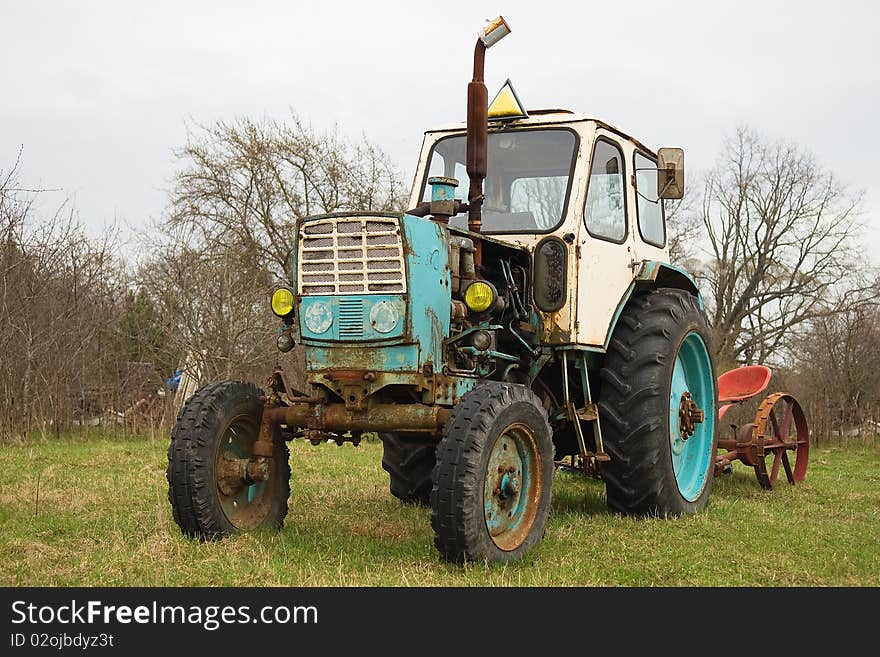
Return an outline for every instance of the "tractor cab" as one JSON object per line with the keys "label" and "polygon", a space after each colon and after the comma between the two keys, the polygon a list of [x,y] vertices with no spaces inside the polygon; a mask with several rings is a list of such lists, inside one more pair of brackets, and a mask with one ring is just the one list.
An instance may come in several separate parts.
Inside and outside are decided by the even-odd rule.
{"label": "tractor cab", "polygon": [[[591,116],[558,109],[524,112],[509,80],[488,109],[487,172],[483,187],[481,235],[522,248],[540,259],[544,253],[556,262],[552,274],[565,291],[546,304],[537,303],[540,310],[554,314],[547,321],[553,340],[604,349],[610,336],[611,320],[646,263],[668,263],[664,209],[662,199],[681,196],[682,162],[679,149],[661,149],[660,153],[674,168],[667,178],[667,168],[658,169],[658,154],[614,126]],[[449,180],[461,208],[467,200],[467,125],[462,123],[426,131],[409,206],[418,208],[432,201],[432,180]],[[452,231],[468,231],[468,212],[461,211],[449,217],[448,226]],[[514,106],[493,111],[496,104],[513,98]]]}

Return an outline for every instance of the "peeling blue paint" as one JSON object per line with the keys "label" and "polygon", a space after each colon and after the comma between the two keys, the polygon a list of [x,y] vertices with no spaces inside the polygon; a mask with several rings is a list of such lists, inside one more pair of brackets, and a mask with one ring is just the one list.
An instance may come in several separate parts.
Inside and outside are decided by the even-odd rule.
{"label": "peeling blue paint", "polygon": [[448,231],[433,221],[409,215],[403,215],[402,224],[409,292],[409,313],[412,339],[420,345],[424,364],[431,363],[436,366],[443,362],[442,342],[449,335],[451,307],[451,277],[449,269]]}
{"label": "peeling blue paint", "polygon": [[[304,344],[320,343],[341,341],[346,342],[360,342],[400,340],[405,334],[407,312],[405,295],[370,294],[340,296],[318,295],[301,297],[298,315],[301,334]],[[391,305],[397,312],[399,318],[397,324],[390,331],[380,332],[371,324],[371,314],[375,306],[383,303]],[[319,334],[311,330],[306,320],[318,306],[327,306],[333,321],[327,330]]]}
{"label": "peeling blue paint", "polygon": [[[399,215],[404,245],[408,294],[311,295],[299,297],[298,323],[306,353],[307,371],[333,369],[359,369],[381,372],[412,372],[414,385],[428,363],[440,370],[443,360],[442,346],[450,331],[451,279],[449,270],[448,231],[433,221],[410,215]],[[329,314],[333,321],[321,334],[309,328],[307,318],[312,318],[312,328],[322,328],[325,322],[315,321]],[[466,383],[452,391],[452,397],[473,386]],[[388,330],[388,316],[396,313],[398,321]]]}
{"label": "peeling blue paint", "polygon": [[306,371],[316,371],[330,369],[353,369],[376,372],[392,372],[413,373],[414,384],[419,371],[420,355],[419,344],[378,345],[365,348],[364,344],[333,344],[325,346],[309,345],[306,350]]}

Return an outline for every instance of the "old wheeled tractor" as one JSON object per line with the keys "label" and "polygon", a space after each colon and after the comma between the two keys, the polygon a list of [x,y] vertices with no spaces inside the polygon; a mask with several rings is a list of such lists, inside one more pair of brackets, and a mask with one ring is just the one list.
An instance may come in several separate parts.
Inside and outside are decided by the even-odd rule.
{"label": "old wheeled tractor", "polygon": [[[708,327],[698,286],[687,273],[668,263],[663,200],[683,196],[683,151],[665,147],[655,152],[608,122],[563,110],[524,111],[509,82],[489,104],[483,73],[485,50],[511,31],[500,16],[482,31],[476,43],[473,78],[467,89],[467,122],[426,132],[407,213],[347,212],[310,217],[299,224],[290,285],[275,290],[270,305],[281,321],[277,346],[285,352],[299,342],[305,350],[308,391],[294,390],[277,367],[262,390],[251,383],[227,381],[206,385],[186,402],[173,429],[167,474],[175,520],[186,535],[215,538],[260,527],[281,527],[288,508],[289,480],[288,439],[358,443],[366,431],[382,439],[391,493],[405,503],[429,505],[437,550],[450,562],[516,559],[542,539],[547,524],[555,464],[563,463],[605,480],[608,507],[621,514],[671,516],[697,512],[706,506],[716,471],[730,466],[716,461],[717,388]],[[772,442],[760,449],[797,449],[798,443]]]}

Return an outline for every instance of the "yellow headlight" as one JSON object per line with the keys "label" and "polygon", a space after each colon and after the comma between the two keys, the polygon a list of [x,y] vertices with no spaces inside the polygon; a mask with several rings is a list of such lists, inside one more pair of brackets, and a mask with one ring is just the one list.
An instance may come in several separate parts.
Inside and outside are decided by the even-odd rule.
{"label": "yellow headlight", "polygon": [[292,314],[294,307],[294,294],[289,288],[281,287],[274,291],[271,298],[271,306],[273,313],[282,318]]}
{"label": "yellow headlight", "polygon": [[476,281],[468,286],[465,292],[465,303],[471,311],[479,313],[487,310],[495,303],[495,293],[492,287],[488,283],[481,281]]}

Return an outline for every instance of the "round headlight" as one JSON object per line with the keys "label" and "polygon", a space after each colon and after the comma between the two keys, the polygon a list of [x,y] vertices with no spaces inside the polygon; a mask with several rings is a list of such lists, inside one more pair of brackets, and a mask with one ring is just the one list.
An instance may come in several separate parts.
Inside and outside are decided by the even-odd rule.
{"label": "round headlight", "polygon": [[303,312],[303,318],[306,328],[314,334],[323,334],[329,329],[333,322],[333,315],[330,307],[327,303],[320,301],[315,301],[309,305]]}
{"label": "round headlight", "polygon": [[288,288],[284,287],[280,287],[273,292],[271,299],[271,306],[273,313],[280,317],[287,317],[293,312],[294,306],[294,293]]}
{"label": "round headlight", "polygon": [[495,303],[495,292],[493,288],[489,283],[482,281],[475,281],[469,285],[465,292],[464,300],[469,309],[473,312],[480,313],[489,309]]}
{"label": "round headlight", "polygon": [[388,301],[381,301],[372,306],[370,313],[370,321],[371,325],[377,332],[384,333],[389,333],[398,325],[399,319],[399,313],[392,303]]}

